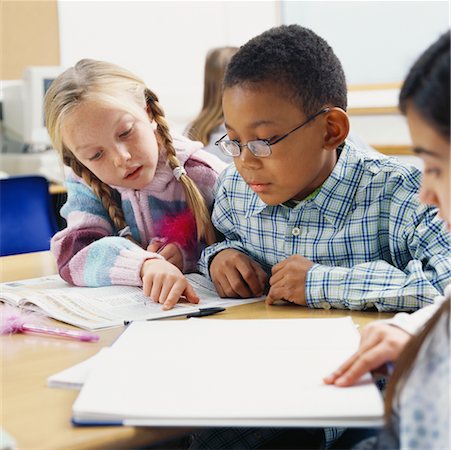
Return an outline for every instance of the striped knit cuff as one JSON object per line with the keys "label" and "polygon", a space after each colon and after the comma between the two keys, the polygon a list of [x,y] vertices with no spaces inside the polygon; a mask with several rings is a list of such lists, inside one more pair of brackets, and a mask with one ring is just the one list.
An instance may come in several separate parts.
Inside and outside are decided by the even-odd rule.
{"label": "striped knit cuff", "polygon": [[142,281],[140,273],[144,261],[151,259],[165,259],[157,253],[146,251],[136,246],[131,249],[122,249],[115,262],[115,264],[110,273],[112,282],[112,284],[138,286],[142,286]]}

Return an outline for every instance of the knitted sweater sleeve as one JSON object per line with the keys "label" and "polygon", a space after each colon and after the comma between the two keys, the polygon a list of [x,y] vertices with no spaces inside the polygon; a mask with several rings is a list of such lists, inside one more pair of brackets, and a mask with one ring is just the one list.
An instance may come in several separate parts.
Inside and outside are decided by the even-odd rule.
{"label": "knitted sweater sleeve", "polygon": [[94,287],[109,285],[127,285],[142,286],[142,281],[140,275],[141,266],[146,259],[162,257],[155,253],[146,251],[136,244],[123,237],[117,236],[112,223],[103,205],[91,189],[78,178],[72,177],[67,182],[68,200],[61,210],[61,215],[67,220],[67,227],[53,236],[51,243],[51,251],[55,255],[60,276],[66,281],[74,285]]}

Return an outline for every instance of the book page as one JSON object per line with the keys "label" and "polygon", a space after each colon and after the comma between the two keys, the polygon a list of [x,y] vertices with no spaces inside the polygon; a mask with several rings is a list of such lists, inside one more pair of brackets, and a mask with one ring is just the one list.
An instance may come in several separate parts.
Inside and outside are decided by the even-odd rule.
{"label": "book page", "polygon": [[42,311],[47,315],[53,318],[72,325],[91,330],[123,325],[124,321],[147,320],[152,320],[183,315],[194,312],[204,307],[217,306],[228,307],[261,300],[256,298],[252,299],[220,299],[216,293],[213,284],[206,278],[198,274],[188,274],[187,276],[200,298],[200,302],[197,306],[182,300],[169,311],[162,310],[162,305],[154,302],[144,295],[140,287],[128,286],[109,286],[92,288],[72,286],[65,282],[57,275],[7,283],[1,283],[0,288],[0,300],[27,309]]}
{"label": "book page", "polygon": [[265,296],[244,299],[238,298],[220,298],[217,293],[213,284],[209,279],[202,275],[195,273],[186,274],[186,277],[189,281],[200,298],[200,302],[197,306],[201,308],[220,306],[226,308],[238,305],[253,303],[264,300]]}

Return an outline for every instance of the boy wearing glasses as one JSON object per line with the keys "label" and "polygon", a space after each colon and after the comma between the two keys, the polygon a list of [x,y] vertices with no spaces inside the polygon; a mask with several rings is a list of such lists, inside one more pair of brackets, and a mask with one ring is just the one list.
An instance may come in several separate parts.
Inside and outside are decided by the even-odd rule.
{"label": "boy wearing glasses", "polygon": [[442,293],[451,276],[451,240],[434,208],[421,206],[417,197],[421,174],[416,168],[402,165],[392,158],[362,151],[346,140],[349,130],[346,81],[341,64],[327,43],[313,32],[297,25],[277,27],[263,33],[242,46],[229,64],[223,83],[223,105],[227,134],[216,143],[223,152],[234,157],[234,164],[221,174],[217,187],[212,221],[226,239],[205,249],[199,264],[201,271],[211,277],[221,297],[247,297],[263,295],[268,283],[267,303],[284,300],[309,307],[363,309],[374,307],[382,311],[414,310],[432,302],[433,298]]}
{"label": "boy wearing glasses", "polygon": [[[227,133],[217,143],[223,152],[234,157],[234,164],[221,174],[217,184],[212,219],[215,226],[224,236],[224,240],[204,249],[199,264],[200,270],[211,277],[221,297],[251,297],[267,293],[267,304],[282,300],[315,308],[365,309],[374,307],[382,311],[414,310],[433,302],[433,298],[443,292],[451,277],[451,239],[434,208],[421,206],[417,197],[422,173],[415,168],[401,165],[394,159],[359,149],[348,141],[347,90],[342,66],[329,45],[312,31],[296,25],[272,28],[243,45],[229,63],[223,85],[223,108]],[[222,428],[203,431],[192,436],[190,448],[328,448],[343,433],[343,429]],[[359,441],[365,431],[348,430],[346,448]]]}

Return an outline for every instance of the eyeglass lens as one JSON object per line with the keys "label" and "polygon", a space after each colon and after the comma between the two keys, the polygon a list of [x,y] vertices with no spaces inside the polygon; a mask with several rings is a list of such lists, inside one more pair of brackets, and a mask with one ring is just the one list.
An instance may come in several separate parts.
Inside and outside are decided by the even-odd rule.
{"label": "eyeglass lens", "polygon": [[220,147],[226,154],[234,157],[238,157],[241,152],[241,147],[247,146],[249,150],[254,156],[261,157],[269,156],[271,154],[271,150],[270,145],[266,142],[262,140],[256,140],[254,141],[250,141],[246,144],[241,145],[233,141],[223,141],[219,142]]}

